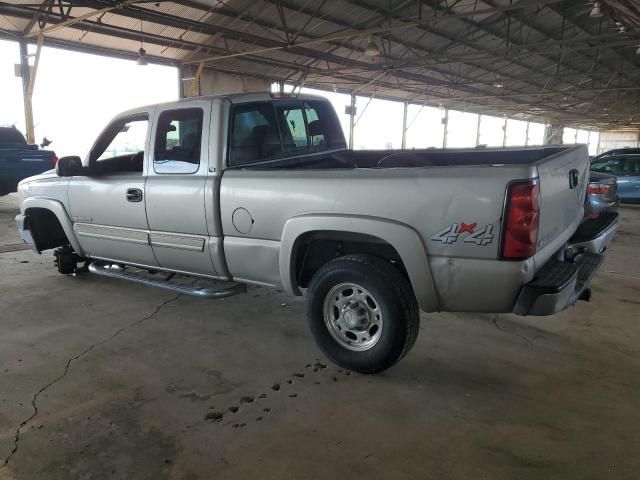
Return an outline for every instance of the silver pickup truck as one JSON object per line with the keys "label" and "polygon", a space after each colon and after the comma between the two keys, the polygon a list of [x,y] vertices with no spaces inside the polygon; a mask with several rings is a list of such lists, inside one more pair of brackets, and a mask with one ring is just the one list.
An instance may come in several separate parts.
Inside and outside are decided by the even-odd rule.
{"label": "silver pickup truck", "polygon": [[[131,110],[115,118],[99,136],[86,158],[64,157],[54,170],[20,182],[21,212],[16,219],[21,236],[37,252],[53,248],[60,273],[75,274],[80,263],[94,273],[138,281],[201,296],[217,297],[239,293],[246,283],[268,286],[299,295],[306,289],[306,313],[310,329],[320,348],[337,364],[364,373],[380,372],[397,362],[414,344],[419,328],[419,312],[456,311],[551,315],[589,296],[588,282],[602,262],[603,254],[619,223],[615,212],[582,222],[590,160],[585,146],[449,150],[348,151],[336,114],[326,99],[307,95],[283,98],[264,93],[195,98]],[[175,282],[185,276],[213,280],[208,288]]]}

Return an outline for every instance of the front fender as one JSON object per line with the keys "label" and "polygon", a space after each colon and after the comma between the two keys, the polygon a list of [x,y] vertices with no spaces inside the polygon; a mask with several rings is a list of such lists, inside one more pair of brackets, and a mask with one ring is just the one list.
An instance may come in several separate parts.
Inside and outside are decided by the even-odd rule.
{"label": "front fender", "polygon": [[75,235],[73,228],[73,224],[64,206],[60,201],[44,197],[30,197],[25,199],[22,205],[22,211],[28,214],[29,209],[36,208],[46,209],[52,212],[57,218],[66,236],[74,250],[79,256],[84,256],[84,253]]}
{"label": "front fender", "polygon": [[407,225],[390,220],[372,217],[353,215],[321,215],[311,214],[291,218],[286,222],[282,233],[279,263],[282,284],[285,290],[292,294],[299,295],[300,291],[296,279],[293,257],[295,253],[296,243],[303,234],[315,231],[337,231],[364,234],[379,238],[394,247],[400,256],[407,271],[411,285],[417,300],[422,310],[429,312],[438,310],[438,298],[429,266],[427,255],[424,245],[418,233]]}

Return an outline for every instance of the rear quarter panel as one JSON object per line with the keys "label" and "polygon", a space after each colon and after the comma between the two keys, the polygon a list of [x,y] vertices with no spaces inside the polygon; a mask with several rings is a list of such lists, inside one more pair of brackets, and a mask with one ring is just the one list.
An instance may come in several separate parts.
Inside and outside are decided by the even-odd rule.
{"label": "rear quarter panel", "polygon": [[[357,225],[359,217],[386,219],[408,226],[418,234],[428,255],[432,275],[435,280],[440,309],[455,310],[495,311],[498,307],[506,312],[511,307],[515,292],[533,273],[531,266],[510,263],[501,270],[497,269],[500,238],[500,229],[506,185],[513,178],[530,178],[536,175],[535,168],[522,166],[489,165],[468,167],[439,167],[383,169],[325,170],[227,170],[223,175],[220,193],[222,228],[225,239],[225,255],[240,260],[230,262],[229,268],[232,276],[278,286],[276,279],[280,276],[277,256],[284,226],[288,219],[304,215],[349,215]],[[483,299],[473,294],[479,282],[484,282],[487,288],[498,287],[503,290]],[[258,267],[252,258],[272,258],[268,266],[262,263]],[[497,284],[491,279],[500,277],[506,280]],[[242,256],[234,254],[236,249],[243,252]]]}

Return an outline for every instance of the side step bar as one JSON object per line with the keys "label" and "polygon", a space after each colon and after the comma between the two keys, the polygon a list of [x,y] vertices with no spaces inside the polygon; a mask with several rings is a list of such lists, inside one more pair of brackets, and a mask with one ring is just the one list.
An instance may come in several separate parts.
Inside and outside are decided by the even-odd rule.
{"label": "side step bar", "polygon": [[91,263],[88,268],[91,273],[111,278],[116,278],[174,291],[179,293],[202,298],[223,298],[246,292],[246,285],[232,282],[216,282],[215,280],[199,279],[202,281],[213,284],[213,286],[207,287],[192,285],[187,285],[173,282],[169,279],[164,279],[152,278],[153,274],[131,267],[131,272],[126,269],[114,264]]}

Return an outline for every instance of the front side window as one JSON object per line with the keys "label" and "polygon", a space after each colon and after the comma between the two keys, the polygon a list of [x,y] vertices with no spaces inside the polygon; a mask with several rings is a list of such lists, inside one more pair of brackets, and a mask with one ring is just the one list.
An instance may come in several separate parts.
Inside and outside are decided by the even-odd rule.
{"label": "front side window", "polygon": [[158,120],[154,153],[154,172],[162,174],[190,174],[198,171],[200,164],[203,120],[203,110],[199,108],[191,108],[166,111],[162,112]]}
{"label": "front side window", "polygon": [[142,173],[143,169],[145,147],[149,122],[147,114],[139,114],[117,119],[111,123],[94,144],[89,156],[90,163],[94,168],[96,173],[105,174],[125,173],[129,172]]}
{"label": "front side window", "polygon": [[148,119],[138,119],[121,123],[114,133],[115,133],[105,150],[99,156],[96,161],[101,161],[115,157],[135,154],[139,152],[144,152],[148,125]]}

